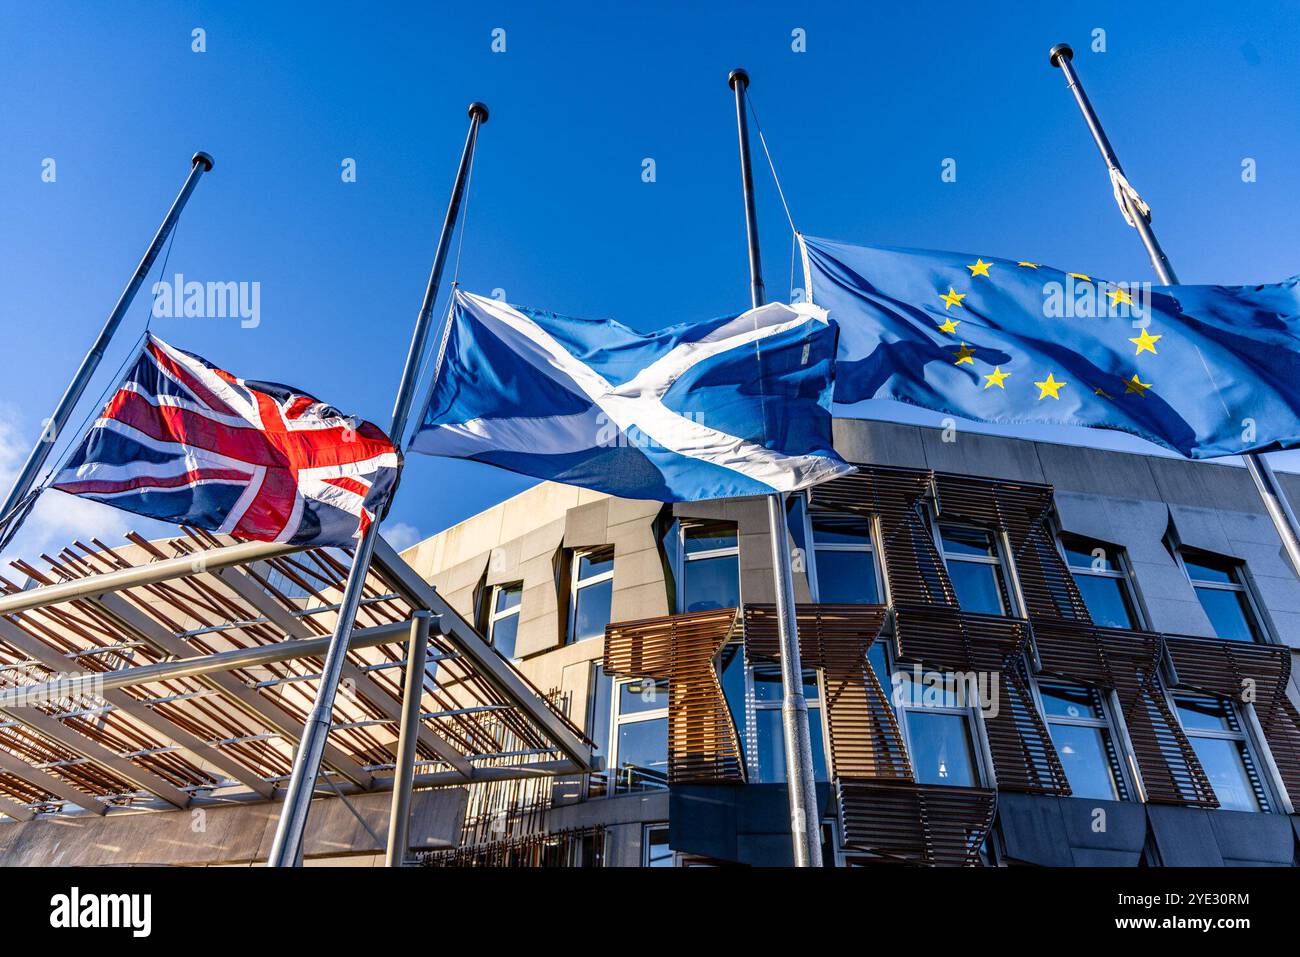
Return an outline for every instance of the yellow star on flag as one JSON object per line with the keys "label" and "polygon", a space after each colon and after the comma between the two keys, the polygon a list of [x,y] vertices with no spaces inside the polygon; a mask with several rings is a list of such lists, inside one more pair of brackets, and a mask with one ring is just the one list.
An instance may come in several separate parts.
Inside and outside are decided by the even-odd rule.
{"label": "yellow star on flag", "polygon": [[1128,339],[1137,346],[1135,356],[1145,351],[1149,351],[1153,354],[1158,354],[1154,346],[1157,341],[1162,338],[1162,335],[1151,336],[1145,327],[1140,332],[1140,337]]}
{"label": "yellow star on flag", "polygon": [[968,363],[974,365],[973,355],[975,354],[975,350],[967,346],[966,342],[962,342],[956,356],[954,364],[959,365],[964,363]]}
{"label": "yellow star on flag", "polygon": [[1059,389],[1069,383],[1055,380],[1052,372],[1049,372],[1047,379],[1043,381],[1037,381],[1033,384],[1038,387],[1040,391],[1038,398],[1039,401],[1049,395],[1055,399],[1059,399]]}
{"label": "yellow star on flag", "polygon": [[1039,264],[1021,261],[1016,264],[1021,267],[1031,268],[1035,269],[1039,268]]}
{"label": "yellow star on flag", "polygon": [[1119,286],[1112,290],[1108,290],[1106,294],[1111,300],[1111,305],[1124,304],[1132,305],[1133,301],[1129,293]]}
{"label": "yellow star on flag", "polygon": [[947,295],[941,295],[941,299],[945,302],[945,309],[949,308],[953,305],[961,306],[961,300],[965,298],[966,294],[957,294],[951,286]]}
{"label": "yellow star on flag", "polygon": [[987,389],[993,386],[1001,387],[1005,392],[1004,380],[1009,377],[1010,373],[1001,372],[1000,367],[995,367],[994,373],[984,376],[986,383],[983,388]]}
{"label": "yellow star on flag", "polygon": [[956,330],[956,325],[962,321],[960,320],[955,320],[950,317],[943,323],[937,327],[942,331],[951,334],[955,334]]}
{"label": "yellow star on flag", "polygon": [[1151,383],[1142,383],[1136,373],[1131,379],[1125,382],[1126,389],[1125,394],[1135,393],[1139,395],[1144,395],[1146,391],[1151,387]]}
{"label": "yellow star on flag", "polygon": [[1072,273],[1066,274],[1071,277],[1085,281],[1091,281],[1090,276],[1084,274]]}
{"label": "yellow star on flag", "polygon": [[1094,394],[1101,397],[1109,399],[1114,398],[1107,393],[1100,386],[1094,390]]}
{"label": "yellow star on flag", "polygon": [[992,264],[983,262],[982,258],[977,258],[976,264],[968,264],[967,267],[971,272],[972,278],[982,275],[991,278],[988,270]]}

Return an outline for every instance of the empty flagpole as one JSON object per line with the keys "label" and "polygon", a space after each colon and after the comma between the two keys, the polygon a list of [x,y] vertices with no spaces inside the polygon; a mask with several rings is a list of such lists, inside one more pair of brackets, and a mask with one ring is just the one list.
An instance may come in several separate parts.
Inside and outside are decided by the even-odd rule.
{"label": "empty flagpole", "polygon": [[[1178,285],[1179,281],[1167,256],[1160,245],[1151,227],[1148,213],[1139,208],[1136,192],[1128,185],[1117,157],[1072,64],[1073,51],[1069,44],[1061,43],[1052,47],[1048,54],[1052,65],[1062,70],[1063,74],[1115,183],[1117,199],[1122,203],[1127,219],[1135,226],[1161,282],[1166,285]],[[1296,575],[1300,577],[1300,526],[1271,467],[1262,454],[1244,453],[1243,459],[1287,553]]]}
{"label": "empty flagpole", "polygon": [[[821,867],[822,863],[818,807],[807,703],[804,693],[790,550],[786,531],[785,498],[781,493],[766,496],[774,569],[783,695],[782,716],[792,834],[795,865],[801,867]],[[753,188],[745,97],[749,79],[746,70],[734,69],[727,79],[735,97],[751,283],[751,307],[757,308],[765,304],[765,298]]]}
{"label": "empty flagpole", "polygon": [[[361,539],[352,561],[313,707],[300,742],[267,866],[293,867],[301,863],[304,833],[323,753],[332,722],[333,709],[353,623],[359,606],[383,515],[378,515]],[[397,393],[389,435],[394,444],[400,449],[414,397],[414,392],[431,327],[432,317],[480,126],[488,120],[488,108],[478,101],[469,106],[470,124],[431,269]]]}
{"label": "empty flagpole", "polygon": [[[213,168],[213,159],[208,153],[200,151],[192,156],[190,170],[178,194],[90,349],[85,356],[51,416],[43,424],[42,432],[0,509],[0,532],[5,532],[5,522],[21,520],[16,511],[33,486],[39,473],[98,367],[112,339],[201,177]],[[15,529],[7,529],[10,536]]]}

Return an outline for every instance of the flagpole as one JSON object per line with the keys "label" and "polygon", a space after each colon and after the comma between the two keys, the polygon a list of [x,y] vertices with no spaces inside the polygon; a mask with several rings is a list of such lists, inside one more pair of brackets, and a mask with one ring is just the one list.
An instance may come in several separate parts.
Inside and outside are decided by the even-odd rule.
{"label": "flagpole", "polygon": [[[299,745],[267,866],[290,867],[301,864],[305,828],[326,742],[331,726],[334,704],[354,620],[359,606],[383,515],[377,515],[359,543],[351,564],[313,707]],[[395,446],[400,447],[414,399],[415,388],[432,324],[432,317],[480,126],[488,120],[487,106],[475,101],[468,109],[470,124],[431,269],[397,392],[389,435]]]}
{"label": "flagpole", "polygon": [[30,491],[47,459],[98,367],[111,341],[203,174],[213,169],[213,159],[208,153],[200,151],[192,156],[190,170],[179,192],[101,330],[85,356],[51,416],[43,424],[42,432],[12,486],[0,510],[0,533],[6,533],[11,537],[17,527],[5,529],[6,521],[22,521],[15,513]]}
{"label": "flagpole", "polygon": [[[804,693],[796,609],[785,513],[785,496],[781,494],[766,495],[775,583],[783,696],[782,715],[794,859],[797,867],[821,867],[822,859],[816,787],[807,702]],[[744,69],[734,69],[727,78],[735,97],[751,283],[752,308],[762,307],[765,301],[752,175],[745,96],[750,78]]]}
{"label": "flagpole", "polygon": [[[1135,226],[1161,282],[1166,285],[1178,285],[1179,281],[1167,256],[1160,245],[1151,227],[1148,210],[1145,214],[1135,200],[1135,194],[1128,185],[1117,157],[1072,64],[1073,51],[1069,44],[1060,43],[1048,51],[1052,65],[1061,69],[1098,148],[1113,177],[1119,175],[1117,195],[1127,211],[1127,218]],[[1294,571],[1300,577],[1300,525],[1270,465],[1261,453],[1245,453],[1242,457],[1281,540]]]}

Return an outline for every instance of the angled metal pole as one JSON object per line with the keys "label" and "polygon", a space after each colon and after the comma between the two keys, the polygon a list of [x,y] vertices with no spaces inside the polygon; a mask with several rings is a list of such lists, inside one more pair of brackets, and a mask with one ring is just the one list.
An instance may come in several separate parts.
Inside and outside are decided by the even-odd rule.
{"label": "angled metal pole", "polygon": [[213,159],[208,153],[200,151],[192,156],[190,170],[178,194],[99,333],[51,415],[43,424],[42,432],[0,508],[0,531],[11,536],[16,529],[5,529],[5,521],[19,519],[14,513],[29,492],[67,422],[97,369],[112,339],[201,177],[213,168]]}
{"label": "angled metal pole", "polygon": [[[799,867],[822,867],[820,827],[807,701],[804,692],[790,551],[786,528],[784,494],[767,495],[767,503],[775,581],[783,694],[782,715],[791,824],[795,865]],[[742,68],[729,73],[728,82],[735,96],[751,282],[751,301],[754,309],[764,305],[765,299],[753,187],[745,98],[749,77]]]}
{"label": "angled metal pole", "polygon": [[[1300,577],[1300,525],[1271,467],[1262,454],[1247,453],[1242,456],[1291,563],[1294,572]],[[1123,172],[1117,157],[1072,64],[1073,51],[1069,44],[1061,43],[1052,47],[1049,53],[1050,63],[1062,71],[1108,169],[1122,178]],[[1120,189],[1116,194],[1121,198],[1150,258],[1157,275],[1163,285],[1178,285],[1179,281],[1167,256],[1160,245],[1151,227],[1149,215],[1141,210],[1127,191]]]}
{"label": "angled metal pole", "polygon": [[[300,865],[306,824],[331,723],[338,686],[348,651],[349,637],[361,599],[383,516],[376,516],[354,553],[315,701],[298,748],[284,804],[267,866],[287,867]],[[389,435],[396,447],[401,448],[421,363],[432,324],[432,315],[481,124],[487,121],[488,109],[477,101],[469,106],[470,124],[430,274],[398,388]]]}
{"label": "angled metal pole", "polygon": [[413,614],[407,648],[407,655],[403,691],[403,706],[392,796],[386,854],[386,867],[402,867],[405,861],[409,846],[409,822],[415,758],[422,712],[421,708],[432,612],[421,609]]}

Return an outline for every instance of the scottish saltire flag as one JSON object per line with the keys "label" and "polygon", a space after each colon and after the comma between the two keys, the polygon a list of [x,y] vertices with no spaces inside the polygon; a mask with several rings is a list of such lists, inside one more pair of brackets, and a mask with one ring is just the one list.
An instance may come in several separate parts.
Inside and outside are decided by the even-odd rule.
{"label": "scottish saltire flag", "polygon": [[803,239],[807,296],[841,326],[834,398],[838,404],[883,397],[983,422],[1071,425],[1126,431],[1195,459],[1300,445],[1300,277],[1256,286],[1163,286],[1112,282],[1035,263],[953,253],[858,246],[810,237]]}
{"label": "scottish saltire flag", "polygon": [[832,449],[830,407],[836,331],[817,307],[773,304],[736,316],[639,333],[616,322],[576,319],[456,292],[445,349],[412,450],[481,461],[524,474],[632,498],[680,501],[794,491],[852,470]]}
{"label": "scottish saltire flag", "polygon": [[353,420],[304,392],[279,384],[240,379],[149,334],[137,361],[53,482],[54,488],[163,521],[192,525],[239,538],[313,545],[346,545],[361,534],[382,510],[396,483],[400,466],[399,454],[384,433],[370,422]]}

